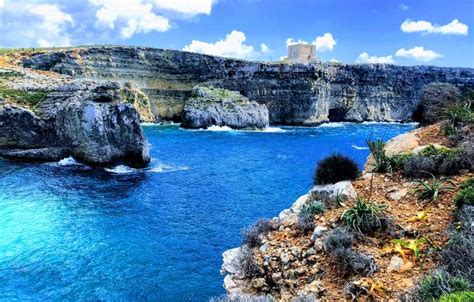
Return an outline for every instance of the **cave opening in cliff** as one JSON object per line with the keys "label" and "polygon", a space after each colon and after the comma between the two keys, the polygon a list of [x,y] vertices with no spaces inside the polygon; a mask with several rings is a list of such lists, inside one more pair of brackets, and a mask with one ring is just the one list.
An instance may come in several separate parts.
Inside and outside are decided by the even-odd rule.
{"label": "cave opening in cliff", "polygon": [[347,109],[339,107],[337,108],[335,108],[329,109],[328,116],[329,121],[332,122],[338,122],[345,121],[345,117],[347,112]]}

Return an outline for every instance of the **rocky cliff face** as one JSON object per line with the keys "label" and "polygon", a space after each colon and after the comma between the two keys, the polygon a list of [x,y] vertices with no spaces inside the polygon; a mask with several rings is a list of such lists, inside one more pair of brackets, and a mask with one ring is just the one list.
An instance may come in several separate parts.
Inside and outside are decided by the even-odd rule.
{"label": "rocky cliff face", "polygon": [[251,101],[237,92],[211,87],[196,86],[193,89],[192,97],[186,101],[182,117],[183,119],[181,126],[185,128],[207,128],[213,125],[220,126],[227,126],[234,129],[262,129],[269,126],[269,115],[267,106]]}
{"label": "rocky cliff face", "polygon": [[251,100],[267,106],[270,111],[270,123],[311,125],[327,121],[409,121],[419,101],[420,92],[426,84],[434,82],[447,82],[460,87],[474,87],[474,70],[467,68],[444,68],[428,66],[405,67],[390,65],[371,64],[357,65],[333,64],[315,64],[307,66],[298,64],[268,63],[253,62],[216,57],[180,51],[129,47],[91,47],[53,53],[36,54],[23,60],[23,66],[44,70],[50,70],[80,78],[99,80],[114,80],[122,83],[129,81],[138,86],[149,98],[152,113],[159,119],[180,121],[185,102],[191,95],[192,87],[198,84],[210,85],[240,92]]}
{"label": "rocky cliff face", "polygon": [[140,116],[131,104],[127,104],[123,98],[123,91],[117,82],[105,82],[77,81],[58,76],[53,77],[31,73],[25,69],[0,75],[0,102],[0,156],[13,159],[54,161],[69,156],[87,164],[98,166],[105,166],[123,163],[136,167],[142,167],[149,163],[148,146],[140,126]]}

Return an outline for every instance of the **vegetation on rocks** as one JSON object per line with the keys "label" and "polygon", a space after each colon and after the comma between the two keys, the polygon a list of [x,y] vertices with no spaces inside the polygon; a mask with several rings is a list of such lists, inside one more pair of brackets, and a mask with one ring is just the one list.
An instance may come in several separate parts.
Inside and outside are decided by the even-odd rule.
{"label": "vegetation on rocks", "polygon": [[314,185],[329,184],[333,184],[341,181],[348,180],[352,180],[356,179],[360,175],[360,171],[356,162],[350,158],[346,156],[339,154],[334,154],[329,156],[318,162],[314,178]]}
{"label": "vegetation on rocks", "polygon": [[455,198],[455,201],[458,206],[467,205],[474,206],[474,178],[470,178],[461,183],[459,192],[457,194]]}
{"label": "vegetation on rocks", "polygon": [[429,181],[422,179],[417,180],[416,183],[417,184],[414,193],[421,199],[427,201],[436,201],[439,197],[439,195],[454,189],[453,183],[451,179],[443,177],[438,179],[435,175],[431,175],[432,177],[431,181]]}
{"label": "vegetation on rocks", "polygon": [[423,301],[437,301],[443,294],[447,294],[459,292],[464,292],[469,290],[472,286],[468,280],[462,277],[453,276],[445,271],[441,270],[435,272],[430,276],[423,278],[420,283],[417,292],[417,296]]}
{"label": "vegetation on rocks", "polygon": [[440,297],[439,302],[457,302],[474,301],[474,293],[473,291],[467,292],[468,291],[464,292],[457,292],[448,294],[444,294]]}
{"label": "vegetation on rocks", "polygon": [[306,203],[302,206],[298,215],[297,225],[299,229],[303,232],[307,232],[313,230],[315,226],[314,221],[314,215],[322,214],[325,210],[325,206],[322,202],[318,201],[311,201]]}
{"label": "vegetation on rocks", "polygon": [[255,247],[259,247],[262,243],[263,238],[262,237],[264,236],[273,229],[273,223],[269,220],[262,219],[257,222],[257,223],[243,231],[243,240],[246,245],[251,248]]}
{"label": "vegetation on rocks", "polygon": [[47,94],[42,91],[29,91],[9,88],[0,84],[0,97],[14,101],[28,106],[33,107],[42,102],[46,98]]}
{"label": "vegetation on rocks", "polygon": [[[314,179],[314,186],[308,194],[297,200],[291,208],[282,212],[279,217],[280,225],[265,235],[265,246],[253,248],[254,259],[261,270],[258,276],[249,279],[248,291],[273,296],[276,300],[289,301],[295,297],[308,295],[317,299],[336,301],[347,299],[380,300],[395,300],[401,297],[417,301],[465,301],[460,299],[470,296],[474,273],[474,236],[471,231],[474,220],[474,209],[472,205],[474,144],[472,133],[472,122],[460,108],[453,109],[460,104],[456,97],[448,108],[440,101],[435,115],[425,112],[428,120],[445,121],[418,129],[410,134],[408,144],[401,139],[387,142],[381,140],[367,141],[372,157],[367,165],[367,171],[361,175],[349,158],[338,154],[327,157],[318,163]],[[456,130],[457,138],[444,132],[445,124],[451,124]],[[343,195],[350,198],[339,199],[336,206],[331,206],[335,201],[327,202]],[[265,286],[256,288],[253,284],[260,285],[265,280]],[[297,205],[301,211],[294,211]]]}
{"label": "vegetation on rocks", "polygon": [[354,206],[346,210],[342,215],[342,219],[347,226],[352,229],[360,232],[364,234],[372,234],[377,231],[387,227],[387,219],[384,215],[384,211],[386,208],[386,206],[378,204],[368,200],[364,200],[359,198],[354,205]]}

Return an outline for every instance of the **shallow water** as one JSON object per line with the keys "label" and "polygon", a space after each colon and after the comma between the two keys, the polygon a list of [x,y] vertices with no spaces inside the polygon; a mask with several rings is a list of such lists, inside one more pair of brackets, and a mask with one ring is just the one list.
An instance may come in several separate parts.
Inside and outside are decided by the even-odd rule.
{"label": "shallow water", "polygon": [[315,165],[318,160],[335,151],[352,156],[362,166],[369,152],[364,145],[367,138],[381,138],[385,140],[414,128],[409,124],[341,124],[336,123],[314,128],[273,128],[266,132],[220,131],[196,131],[182,130],[175,126],[145,126],[153,160],[150,169],[136,170],[121,166],[106,170],[86,168],[69,159],[53,164],[20,164],[0,161],[0,300],[98,300],[207,301],[209,297],[223,294],[222,277],[219,273],[222,252],[241,243],[241,229],[261,218],[269,218],[275,216],[310,188]]}

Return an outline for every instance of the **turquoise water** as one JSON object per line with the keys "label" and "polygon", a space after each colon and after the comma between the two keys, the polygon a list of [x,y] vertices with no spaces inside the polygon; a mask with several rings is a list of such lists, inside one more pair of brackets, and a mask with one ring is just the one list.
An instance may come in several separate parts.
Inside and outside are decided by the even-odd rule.
{"label": "turquoise water", "polygon": [[364,145],[367,138],[389,138],[412,129],[414,125],[384,124],[330,124],[319,128],[288,128],[275,132],[197,131],[182,130],[175,126],[146,126],[145,131],[150,144],[153,161],[149,169],[139,171],[121,167],[110,170],[91,169],[68,160],[50,164],[20,164],[0,161],[0,300],[37,300],[178,301],[207,301],[209,297],[223,294],[222,283],[223,278],[219,273],[222,252],[241,243],[241,229],[262,217],[269,218],[276,215],[309,189],[315,164],[322,157],[336,151],[352,156],[362,165],[369,152]]}

